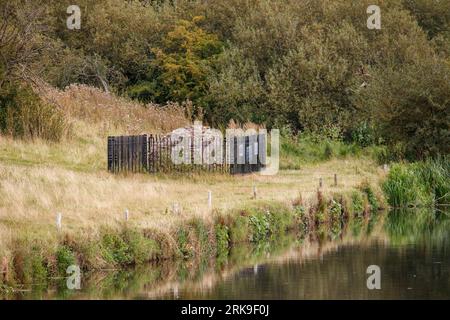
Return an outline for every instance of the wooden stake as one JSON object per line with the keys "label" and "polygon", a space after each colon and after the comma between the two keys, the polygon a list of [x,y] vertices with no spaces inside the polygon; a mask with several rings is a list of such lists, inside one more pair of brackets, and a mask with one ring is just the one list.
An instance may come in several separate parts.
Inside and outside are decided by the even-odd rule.
{"label": "wooden stake", "polygon": [[61,230],[62,226],[62,215],[61,213],[57,213],[56,218],[56,226],[58,230]]}
{"label": "wooden stake", "polygon": [[211,209],[212,209],[212,191],[208,191],[208,208]]}
{"label": "wooden stake", "polygon": [[334,174],[334,186],[336,187],[338,184],[337,178],[337,174]]}
{"label": "wooden stake", "polygon": [[179,214],[179,207],[178,203],[173,203],[172,206],[172,213],[175,214]]}
{"label": "wooden stake", "polygon": [[257,197],[257,189],[256,185],[253,185],[253,199],[256,199]]}
{"label": "wooden stake", "polygon": [[321,177],[319,180],[319,187],[322,188],[323,186],[323,180]]}

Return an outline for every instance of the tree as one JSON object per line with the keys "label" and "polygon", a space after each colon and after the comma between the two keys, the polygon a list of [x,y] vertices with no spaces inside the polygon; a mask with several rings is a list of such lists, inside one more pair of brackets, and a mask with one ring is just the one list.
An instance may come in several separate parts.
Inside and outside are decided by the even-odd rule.
{"label": "tree", "polygon": [[362,108],[367,108],[374,116],[388,145],[392,147],[400,145],[406,158],[415,159],[442,154],[449,154],[450,148],[450,65],[441,59],[434,59],[420,62],[416,64],[379,70],[378,76],[374,78],[365,90],[361,92],[359,103]]}
{"label": "tree", "polygon": [[28,68],[32,62],[38,58],[46,46],[42,36],[44,10],[38,3],[28,0],[20,0],[16,2],[1,0],[0,3],[0,88],[7,82],[22,79],[27,76]]}
{"label": "tree", "polygon": [[207,92],[207,75],[215,60],[215,58],[222,50],[222,43],[218,40],[217,36],[206,32],[197,25],[203,20],[203,17],[194,17],[191,21],[183,20],[177,21],[175,26],[165,36],[160,47],[155,47],[151,49],[154,56],[149,67],[150,67],[145,80],[137,83],[129,89],[130,95],[135,98],[146,101],[154,101],[158,103],[164,103],[168,101],[181,102],[188,100],[192,100],[199,106],[204,105],[203,100]]}

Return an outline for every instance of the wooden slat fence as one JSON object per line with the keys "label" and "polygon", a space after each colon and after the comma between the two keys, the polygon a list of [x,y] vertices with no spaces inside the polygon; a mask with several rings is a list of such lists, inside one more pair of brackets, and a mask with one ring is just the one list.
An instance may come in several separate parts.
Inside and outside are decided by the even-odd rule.
{"label": "wooden slat fence", "polygon": [[[222,163],[206,164],[205,165],[202,152],[201,164],[194,164],[194,157],[195,145],[193,139],[189,140],[191,152],[190,164],[174,164],[171,158],[172,152],[177,143],[173,141],[170,135],[166,135],[148,134],[150,135],[128,136],[114,136],[108,137],[108,171],[115,173],[124,172],[132,172],[137,173],[141,172],[156,173],[187,172],[216,172],[234,174],[243,174],[261,171],[266,162],[267,145],[266,136],[262,134],[258,135],[234,136],[228,137],[228,141],[224,138],[222,149]],[[205,149],[211,148],[211,142],[204,141],[202,137],[201,146]]]}

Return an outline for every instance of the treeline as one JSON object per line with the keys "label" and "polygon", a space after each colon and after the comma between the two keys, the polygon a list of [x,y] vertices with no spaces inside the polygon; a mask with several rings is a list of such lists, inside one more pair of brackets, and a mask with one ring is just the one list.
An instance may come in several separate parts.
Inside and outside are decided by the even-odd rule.
{"label": "treeline", "polygon": [[[192,101],[194,106],[192,117],[202,118],[212,126],[224,127],[232,119],[240,123],[253,122],[283,129],[288,132],[309,132],[356,142],[362,145],[382,143],[388,145],[397,157],[418,158],[449,153],[450,140],[450,2],[430,0],[362,0],[358,1],[344,0],[186,0],[168,1],[82,0],[76,1],[81,10],[81,30],[69,30],[66,25],[68,1],[0,0],[3,11],[8,13],[5,30],[17,29],[17,40],[9,43],[1,36],[0,45],[3,59],[0,63],[1,98],[0,113],[0,129],[6,126],[1,115],[5,109],[8,85],[27,75],[35,75],[61,89],[72,83],[88,84],[142,101],[159,103]],[[366,8],[373,3],[381,7],[381,30],[368,30]]]}

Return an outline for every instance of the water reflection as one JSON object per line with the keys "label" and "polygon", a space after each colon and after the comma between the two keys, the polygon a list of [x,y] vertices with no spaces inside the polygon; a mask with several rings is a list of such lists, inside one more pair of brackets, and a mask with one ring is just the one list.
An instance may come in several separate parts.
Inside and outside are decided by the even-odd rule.
{"label": "water reflection", "polygon": [[[419,298],[450,299],[450,220],[447,212],[426,210],[403,210],[375,216],[364,220],[356,220],[346,225],[339,235],[328,233],[312,234],[305,239],[299,239],[292,235],[270,242],[261,243],[255,246],[242,245],[235,247],[228,256],[219,257],[214,261],[207,259],[172,262],[160,265],[150,265],[136,269],[118,272],[94,273],[83,282],[83,290],[76,292],[65,289],[65,282],[56,283],[51,291],[37,288],[31,292],[18,295],[12,298],[53,298],[74,299],[83,298],[128,299],[332,299],[414,299]],[[369,265],[378,265],[381,269],[381,290],[368,290],[366,286],[367,275],[366,270]]]}

